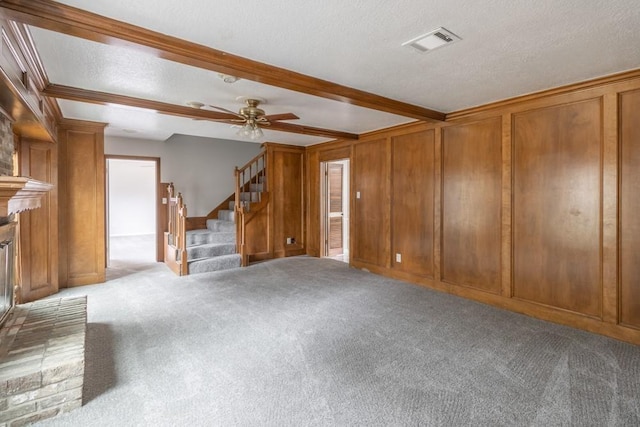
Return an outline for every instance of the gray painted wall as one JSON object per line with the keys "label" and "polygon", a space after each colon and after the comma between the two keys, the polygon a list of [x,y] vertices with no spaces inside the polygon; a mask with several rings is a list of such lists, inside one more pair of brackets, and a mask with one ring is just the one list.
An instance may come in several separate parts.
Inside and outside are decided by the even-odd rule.
{"label": "gray painted wall", "polygon": [[147,140],[112,137],[105,136],[105,154],[156,157],[161,158],[161,182],[173,182],[177,191],[181,192],[188,209],[188,216],[204,216],[235,191],[234,168],[245,164],[260,152],[260,144],[256,143],[206,138],[182,135],[174,135],[164,142]]}

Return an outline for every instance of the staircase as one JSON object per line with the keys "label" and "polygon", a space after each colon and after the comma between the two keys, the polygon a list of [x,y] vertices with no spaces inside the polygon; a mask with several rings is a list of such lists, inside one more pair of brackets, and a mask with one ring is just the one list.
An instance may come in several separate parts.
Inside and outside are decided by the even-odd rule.
{"label": "staircase", "polygon": [[256,214],[252,209],[262,210],[268,202],[268,194],[266,190],[266,158],[264,151],[242,168],[235,168],[236,186],[235,193],[213,210],[206,219],[206,228],[189,230],[187,224],[187,208],[180,193],[176,194],[172,183],[167,188],[168,202],[168,226],[165,235],[165,253],[164,260],[171,270],[180,275],[196,274],[246,266],[248,262],[246,251],[246,226]]}
{"label": "staircase", "polygon": [[218,219],[210,219],[206,221],[206,229],[191,230],[186,232],[187,274],[194,274],[236,268],[241,266],[241,257],[236,251],[236,225],[234,219],[234,208],[235,202],[229,202],[229,209],[218,211]]}

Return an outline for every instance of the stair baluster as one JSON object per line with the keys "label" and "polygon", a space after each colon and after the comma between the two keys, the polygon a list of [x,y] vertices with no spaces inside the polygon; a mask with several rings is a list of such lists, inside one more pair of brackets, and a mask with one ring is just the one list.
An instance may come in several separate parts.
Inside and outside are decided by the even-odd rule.
{"label": "stair baluster", "polygon": [[258,204],[263,201],[263,195],[267,191],[266,172],[266,153],[263,149],[261,153],[241,168],[235,167],[236,186],[235,203],[237,251],[241,256],[241,262],[242,266],[246,266],[248,262],[246,235],[246,225],[251,219],[250,213],[252,209],[252,204]]}
{"label": "stair baluster", "polygon": [[175,188],[172,182],[168,187],[168,230],[165,241],[165,262],[176,274],[183,275],[188,274],[187,270],[186,247],[186,230],[187,208],[183,201],[181,193],[179,193],[175,197]]}

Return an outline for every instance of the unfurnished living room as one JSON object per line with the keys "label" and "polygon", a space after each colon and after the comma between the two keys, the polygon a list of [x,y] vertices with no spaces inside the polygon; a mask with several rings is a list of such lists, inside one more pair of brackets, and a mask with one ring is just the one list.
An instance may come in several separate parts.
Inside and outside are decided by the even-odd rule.
{"label": "unfurnished living room", "polygon": [[0,0],[0,426],[640,426],[640,41],[640,8],[635,1],[553,0],[539,2],[407,0],[402,2],[180,1]]}

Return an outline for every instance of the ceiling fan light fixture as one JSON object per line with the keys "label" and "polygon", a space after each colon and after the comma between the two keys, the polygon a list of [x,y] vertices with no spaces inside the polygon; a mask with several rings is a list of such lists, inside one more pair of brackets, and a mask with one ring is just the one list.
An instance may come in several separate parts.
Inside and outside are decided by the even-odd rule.
{"label": "ceiling fan light fixture", "polygon": [[236,135],[244,139],[248,139],[254,141],[261,139],[264,135],[262,130],[254,120],[248,120],[238,131]]}

